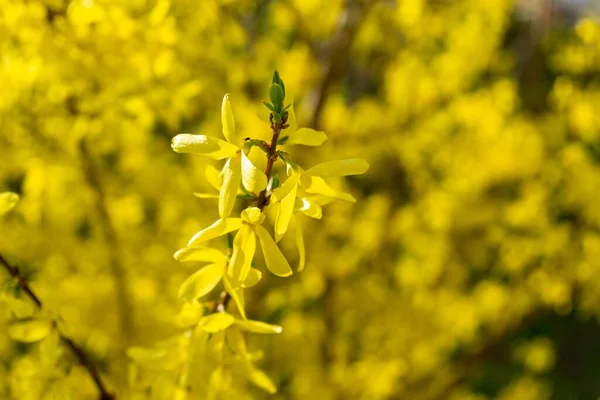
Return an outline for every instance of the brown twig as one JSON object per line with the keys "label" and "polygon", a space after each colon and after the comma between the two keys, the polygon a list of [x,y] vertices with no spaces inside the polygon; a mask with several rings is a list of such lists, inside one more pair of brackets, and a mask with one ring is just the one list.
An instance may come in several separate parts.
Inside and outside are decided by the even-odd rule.
{"label": "brown twig", "polygon": [[110,258],[110,267],[113,278],[118,305],[118,311],[120,330],[122,334],[122,338],[126,340],[131,336],[132,328],[132,322],[131,307],[127,290],[127,277],[126,272],[121,263],[120,250],[120,246],[114,226],[111,221],[106,202],[106,197],[98,167],[87,145],[86,141],[82,139],[79,144],[79,147],[86,181],[96,196],[95,208],[102,230],[104,234]]}
{"label": "brown twig", "polygon": [[[95,365],[91,362],[85,352],[70,338],[59,332],[59,336],[61,340],[72,352],[80,363],[86,370],[93,381],[99,392],[99,400],[114,400],[115,396],[108,392]],[[39,298],[33,291],[27,282],[25,278],[20,272],[19,268],[15,266],[11,266],[5,258],[0,253],[0,263],[9,274],[16,280],[19,287],[36,305],[41,310],[43,306]]]}

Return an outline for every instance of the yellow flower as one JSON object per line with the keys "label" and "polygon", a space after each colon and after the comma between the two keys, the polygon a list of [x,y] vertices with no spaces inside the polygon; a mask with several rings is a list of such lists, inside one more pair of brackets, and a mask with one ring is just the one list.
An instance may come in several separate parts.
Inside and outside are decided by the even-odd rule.
{"label": "yellow flower", "polygon": [[[301,167],[288,165],[287,171],[288,178],[281,187],[274,190],[271,196],[271,204],[279,203],[275,223],[275,238],[277,242],[284,236],[295,213],[302,213],[312,218],[320,219],[322,215],[321,206],[335,200],[341,200],[355,202],[355,198],[348,194],[337,191],[327,184],[324,177],[337,177],[362,174],[368,170],[369,166],[366,161],[359,159],[348,159],[325,162],[314,166],[305,171]],[[305,257],[304,243],[300,221],[296,217],[296,244],[299,250],[300,260],[298,270],[304,269]]]}
{"label": "yellow flower", "polygon": [[254,166],[243,150],[242,140],[236,134],[234,120],[230,102],[229,94],[226,94],[223,99],[221,114],[223,133],[226,141],[205,135],[186,134],[177,134],[172,141],[172,149],[179,153],[190,153],[204,155],[217,160],[228,159],[220,172],[219,214],[221,219],[227,218],[233,209],[240,181],[248,191],[257,194],[267,187],[267,178],[265,174]]}
{"label": "yellow flower", "polygon": [[257,236],[261,246],[267,268],[275,275],[285,277],[290,276],[292,271],[287,261],[265,228],[260,226],[266,217],[258,207],[250,207],[241,212],[241,218],[231,218],[221,219],[195,234],[188,242],[188,246],[194,246],[231,232],[238,231],[234,239],[232,253],[227,272],[234,286],[241,286],[248,278],[251,269],[251,263],[255,253]]}

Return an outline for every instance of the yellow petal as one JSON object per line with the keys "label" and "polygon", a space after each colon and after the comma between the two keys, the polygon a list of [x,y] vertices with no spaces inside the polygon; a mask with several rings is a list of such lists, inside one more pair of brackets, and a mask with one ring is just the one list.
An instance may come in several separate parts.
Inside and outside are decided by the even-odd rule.
{"label": "yellow petal", "polygon": [[227,160],[221,172],[221,184],[219,196],[219,214],[222,220],[223,219],[227,218],[231,213],[235,204],[236,198],[242,175],[241,170],[241,159],[239,153],[237,155]]}
{"label": "yellow petal", "polygon": [[277,388],[268,376],[262,371],[253,367],[247,374],[247,378],[253,383],[270,394],[274,394],[277,392]]}
{"label": "yellow petal", "polygon": [[188,327],[196,325],[203,316],[205,308],[202,304],[196,303],[183,303],[181,310],[175,318],[177,325],[181,327]]}
{"label": "yellow petal", "polygon": [[178,134],[172,140],[171,146],[176,153],[189,153],[205,155],[214,159],[221,159],[234,156],[239,151],[238,147],[222,140],[204,135]]}
{"label": "yellow petal", "polygon": [[245,308],[245,302],[244,297],[243,290],[240,286],[235,286],[231,281],[228,274],[225,274],[223,280],[224,285],[227,292],[231,296],[235,303],[243,319],[246,319]]}
{"label": "yellow petal", "polygon": [[261,247],[265,260],[267,268],[274,274],[278,276],[285,277],[292,275],[292,271],[288,262],[279,249],[274,241],[266,230],[266,229],[259,225],[257,225],[254,229],[260,240]]}
{"label": "yellow petal", "polygon": [[253,257],[254,257],[256,246],[256,237],[254,231],[250,225],[244,224],[235,236],[233,244],[233,251],[228,269],[228,274],[232,279],[232,281],[236,286],[245,280],[250,269]]}
{"label": "yellow petal", "polygon": [[179,349],[174,345],[169,347],[167,346],[161,347],[146,348],[138,346],[134,346],[127,349],[127,356],[145,368],[162,371],[167,370],[171,370],[179,366],[185,357]]}
{"label": "yellow petal", "polygon": [[276,218],[275,225],[275,239],[278,243],[287,231],[294,210],[294,206],[296,201],[297,185],[295,185],[291,191],[281,200],[279,210]]}
{"label": "yellow petal", "polygon": [[305,248],[303,232],[301,223],[300,218],[295,217],[296,227],[296,243],[298,250],[299,258],[299,262],[297,271],[300,272],[304,269],[305,265],[305,259],[306,257],[305,252]]}
{"label": "yellow petal", "polygon": [[189,246],[209,240],[226,234],[227,233],[240,229],[242,225],[242,221],[241,218],[228,218],[224,220],[220,219],[218,220],[210,226],[198,232],[192,237],[188,243],[188,247]]}
{"label": "yellow petal", "polygon": [[302,189],[307,193],[316,194],[327,197],[339,200],[348,201],[353,203],[356,202],[355,198],[349,194],[338,191],[329,186],[324,179],[318,176],[310,176],[302,175],[301,180]]}
{"label": "yellow petal", "polygon": [[241,156],[242,158],[241,168],[242,172],[242,181],[245,188],[249,191],[253,193],[257,194],[266,188],[268,182],[265,173],[254,166],[254,165],[243,151],[242,152]]}
{"label": "yellow petal", "polygon": [[241,219],[245,222],[252,225],[258,224],[262,224],[265,218],[265,216],[262,212],[258,207],[249,207],[242,211],[241,215]]}
{"label": "yellow petal", "polygon": [[327,135],[322,131],[317,131],[313,129],[309,128],[300,128],[293,133],[289,135],[289,137],[285,144],[292,144],[310,146],[319,146],[324,143],[327,139]]}
{"label": "yellow petal", "polygon": [[217,168],[212,165],[208,165],[205,170],[205,176],[208,182],[211,186],[217,190],[219,190],[221,185],[221,179],[220,172]]}
{"label": "yellow petal", "polygon": [[268,324],[260,321],[250,320],[236,320],[235,324],[243,330],[255,333],[270,334],[278,334],[282,332],[282,326]]}
{"label": "yellow petal", "polygon": [[338,160],[321,163],[305,171],[306,176],[338,176],[357,175],[365,173],[369,167],[368,163],[364,160],[360,159],[348,159],[344,160]]}
{"label": "yellow petal", "polygon": [[228,345],[235,353],[243,358],[248,358],[249,355],[245,341],[244,336],[240,330],[236,326],[232,326],[231,328],[226,331],[226,336]]}
{"label": "yellow petal", "polygon": [[205,199],[219,199],[219,195],[218,194],[206,193],[202,193],[194,192],[194,196],[198,198]]}
{"label": "yellow petal", "polygon": [[222,127],[224,137],[226,138],[228,142],[236,144],[235,129],[235,122],[232,111],[230,101],[230,95],[226,93],[223,99],[221,113]]}
{"label": "yellow petal", "polygon": [[255,285],[259,282],[262,277],[262,273],[258,270],[253,268],[250,268],[246,278],[242,284],[242,288],[247,288],[251,287]]}
{"label": "yellow petal", "polygon": [[312,218],[317,219],[322,219],[322,208],[317,204],[305,197],[301,199],[301,206],[299,209],[299,211]]}
{"label": "yellow petal", "polygon": [[175,259],[181,262],[192,261],[207,262],[211,262],[215,263],[224,262],[226,258],[225,254],[218,250],[213,248],[202,247],[196,246],[188,246],[177,251],[174,255]]}
{"label": "yellow petal", "polygon": [[231,314],[225,313],[215,313],[210,315],[209,315],[202,318],[199,323],[198,326],[207,332],[214,333],[222,331],[227,328],[235,322],[235,318]]}
{"label": "yellow petal", "polygon": [[52,321],[48,319],[35,319],[31,318],[18,321],[11,324],[8,328],[8,334],[11,339],[21,342],[30,343],[38,341],[46,337],[51,331],[53,327]]}
{"label": "yellow petal", "polygon": [[220,281],[224,273],[224,264],[220,263],[216,263],[205,266],[193,274],[185,280],[179,289],[178,297],[183,300],[190,302],[199,299],[213,290]]}
{"label": "yellow petal", "polygon": [[0,217],[8,213],[11,209],[15,207],[19,200],[19,196],[15,193],[9,192],[5,192],[0,194]]}
{"label": "yellow petal", "polygon": [[273,191],[271,198],[270,203],[272,203],[280,201],[289,194],[289,192],[297,186],[301,175],[299,174],[292,174],[282,185]]}

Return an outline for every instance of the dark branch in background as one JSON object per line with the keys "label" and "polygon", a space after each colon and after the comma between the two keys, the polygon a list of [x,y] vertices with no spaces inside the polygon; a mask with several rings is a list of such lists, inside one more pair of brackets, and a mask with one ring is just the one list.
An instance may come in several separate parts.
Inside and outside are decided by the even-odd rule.
{"label": "dark branch in background", "polygon": [[345,10],[340,18],[335,32],[325,47],[324,53],[329,56],[324,63],[324,76],[320,86],[315,89],[314,100],[311,113],[311,126],[319,130],[321,114],[327,98],[330,87],[343,76],[347,68],[347,64],[350,56],[349,51],[360,25],[365,18],[370,7],[374,4],[374,0],[347,0]]}
{"label": "dark branch in background", "polygon": [[106,203],[106,196],[102,183],[99,169],[87,145],[85,139],[82,139],[79,144],[80,152],[83,166],[83,170],[86,181],[96,195],[95,204],[96,213],[98,217],[105,239],[110,259],[109,263],[114,282],[118,307],[118,317],[122,337],[126,342],[131,335],[132,329],[132,321],[131,308],[127,291],[127,277],[126,272],[122,265],[120,257],[120,245],[113,225],[109,215]]}
{"label": "dark branch in background", "polygon": [[[106,388],[95,366],[90,360],[84,351],[79,346],[75,344],[73,340],[59,332],[59,336],[62,342],[70,349],[77,359],[79,363],[83,366],[93,381],[99,392],[99,400],[114,400],[115,398]],[[20,271],[18,267],[10,265],[6,259],[0,254],[0,263],[4,268],[16,281],[19,287],[36,305],[41,310],[43,306],[39,298],[33,291]]]}

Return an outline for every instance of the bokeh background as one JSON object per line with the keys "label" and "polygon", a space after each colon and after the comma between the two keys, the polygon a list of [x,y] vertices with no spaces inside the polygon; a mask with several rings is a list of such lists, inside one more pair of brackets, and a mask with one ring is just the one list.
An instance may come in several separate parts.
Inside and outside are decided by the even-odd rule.
{"label": "bokeh background", "polygon": [[[368,174],[338,182],[358,199],[357,204],[331,204],[322,219],[306,226],[307,270],[284,280],[270,275],[248,293],[248,316],[284,326],[282,335],[250,338],[250,348],[265,352],[258,364],[276,383],[280,392],[271,397],[241,379],[228,382],[218,399],[434,399],[473,400],[596,399],[600,394],[600,75],[600,30],[597,2],[578,0],[287,0],[0,0],[0,191],[19,192],[23,201],[0,225],[0,253],[24,270],[47,310],[62,321],[64,329],[90,353],[119,399],[162,398],[138,383],[123,352],[129,345],[149,346],[180,331],[174,320],[182,304],[176,298],[178,286],[197,266],[177,263],[171,255],[195,232],[218,218],[216,201],[197,199],[191,193],[206,191],[205,158],[174,154],[169,140],[180,131],[220,135],[220,101],[229,92],[238,126],[250,135],[268,134],[268,126],[258,118],[274,68],[280,70],[301,125],[325,130],[330,138],[321,149],[298,150],[294,155],[306,167],[328,159],[361,157],[372,165]],[[17,344],[4,333],[12,317],[5,304],[0,307],[0,399],[47,399],[48,382],[63,381],[74,399],[96,399],[96,391],[84,370],[67,356],[55,367],[43,363],[35,345]],[[202,376],[194,380],[189,399],[204,399]],[[284,253],[294,260],[294,247],[283,241]]]}

